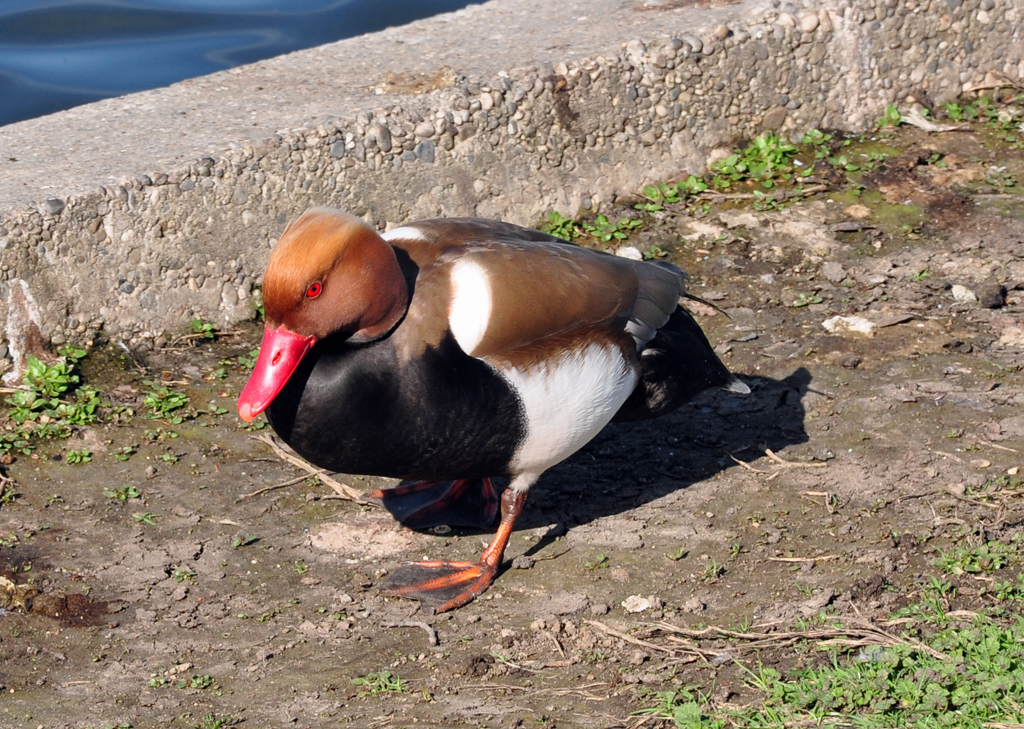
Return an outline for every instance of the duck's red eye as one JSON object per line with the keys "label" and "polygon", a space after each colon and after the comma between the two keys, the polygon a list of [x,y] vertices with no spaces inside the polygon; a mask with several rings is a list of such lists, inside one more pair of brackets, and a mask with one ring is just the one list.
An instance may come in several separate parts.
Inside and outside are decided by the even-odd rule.
{"label": "duck's red eye", "polygon": [[321,293],[322,289],[322,284],[318,282],[310,285],[306,292],[307,298],[315,298]]}

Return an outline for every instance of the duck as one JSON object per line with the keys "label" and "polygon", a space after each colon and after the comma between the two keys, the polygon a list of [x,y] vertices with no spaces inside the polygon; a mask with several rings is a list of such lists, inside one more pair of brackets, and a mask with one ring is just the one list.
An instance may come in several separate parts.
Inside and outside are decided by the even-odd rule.
{"label": "duck", "polygon": [[263,413],[278,436],[307,461],[331,471],[402,479],[399,487],[370,491],[369,497],[385,504],[403,525],[418,528],[439,522],[483,525],[501,515],[494,538],[477,561],[420,561],[395,570],[383,592],[419,600],[440,613],[465,605],[486,591],[498,574],[506,547],[530,490],[544,472],[582,448],[610,422],[643,420],[666,414],[710,387],[748,393],[750,389],[727,369],[682,301],[697,298],[686,290],[687,274],[670,262],[633,260],[580,246],[541,231],[490,219],[450,218],[407,223],[382,234],[360,218],[333,208],[309,209],[286,227],[269,258],[262,285],[265,325],[257,362],[239,397],[238,414],[247,423]]}

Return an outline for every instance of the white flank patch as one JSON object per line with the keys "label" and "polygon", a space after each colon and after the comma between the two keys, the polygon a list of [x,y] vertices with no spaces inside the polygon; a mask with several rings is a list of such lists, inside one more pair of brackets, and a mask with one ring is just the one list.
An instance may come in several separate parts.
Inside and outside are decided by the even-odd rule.
{"label": "white flank patch", "polygon": [[402,226],[383,233],[381,236],[385,241],[397,240],[427,240],[425,235],[417,229],[411,226]]}
{"label": "white flank patch", "polygon": [[608,423],[633,391],[638,377],[617,347],[592,344],[581,351],[565,355],[559,359],[528,370],[500,370],[518,393],[524,405],[527,423],[527,433],[511,464],[511,471],[538,474],[563,460],[587,443]]}
{"label": "white flank patch", "polygon": [[476,347],[484,337],[489,323],[492,305],[490,281],[486,272],[479,264],[471,260],[463,259],[453,265],[451,274],[452,292],[452,299],[449,312],[449,325],[454,337],[462,349],[468,354],[473,355]]}

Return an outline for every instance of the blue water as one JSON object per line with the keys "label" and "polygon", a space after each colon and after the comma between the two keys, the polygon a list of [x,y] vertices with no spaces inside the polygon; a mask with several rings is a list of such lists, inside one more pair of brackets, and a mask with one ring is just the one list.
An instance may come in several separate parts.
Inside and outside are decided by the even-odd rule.
{"label": "blue water", "polygon": [[0,126],[101,99],[161,86],[185,79],[462,8],[471,3],[465,0],[0,0]]}

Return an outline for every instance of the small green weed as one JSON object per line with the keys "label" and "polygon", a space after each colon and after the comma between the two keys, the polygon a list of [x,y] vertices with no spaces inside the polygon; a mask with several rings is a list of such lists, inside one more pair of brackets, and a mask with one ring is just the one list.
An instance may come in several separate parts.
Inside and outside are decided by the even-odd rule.
{"label": "small green weed", "polygon": [[791,304],[794,307],[804,307],[813,304],[818,304],[823,302],[823,298],[817,295],[801,292]]}
{"label": "small green weed", "polygon": [[680,194],[690,196],[700,194],[708,189],[708,184],[693,175],[689,175],[685,180],[678,182],[676,186],[677,190]]}
{"label": "small green weed", "polygon": [[257,535],[242,533],[240,532],[232,537],[231,542],[231,547],[235,549],[250,545],[260,540]]}
{"label": "small green weed", "polygon": [[664,183],[659,183],[656,185],[649,185],[644,187],[642,192],[647,201],[634,204],[634,208],[649,213],[664,210],[664,206],[668,204],[674,204],[680,202],[680,196],[678,187]]}
{"label": "small green weed", "polygon": [[649,249],[643,253],[644,260],[655,260],[665,258],[669,256],[669,252],[656,245],[651,245]]}
{"label": "small green weed", "polygon": [[1004,567],[1017,563],[1019,559],[1019,545],[1009,545],[996,541],[990,541],[983,544],[971,547],[957,547],[948,551],[941,551],[936,561],[936,565],[945,571],[954,575],[991,573]]}
{"label": "small green weed", "polygon": [[216,682],[210,675],[206,674],[201,676],[194,675],[188,678],[179,679],[177,683],[177,688],[186,689],[205,690],[217,686]]}
{"label": "small green weed", "polygon": [[990,185],[1003,188],[1012,188],[1017,186],[1016,178],[1011,174],[1007,172],[1005,167],[990,166],[984,181]]}
{"label": "small green weed", "polygon": [[211,400],[206,410],[204,411],[197,411],[198,413],[212,415],[216,416],[223,415],[229,412],[227,408],[222,407],[218,405],[216,400]]}
{"label": "small green weed", "polygon": [[765,188],[773,187],[777,179],[787,180],[791,179],[793,172],[792,162],[799,150],[775,134],[769,133],[757,137],[746,147],[711,165],[711,170],[715,176],[713,182],[717,189],[730,189],[733,183],[749,180],[760,183]]}
{"label": "small green weed", "polygon": [[92,452],[86,449],[80,450],[69,450],[65,456],[65,461],[70,465],[92,462]]}
{"label": "small green weed", "polygon": [[137,512],[132,514],[132,518],[137,522],[152,525],[156,525],[158,516],[151,512]]}
{"label": "small green weed", "polygon": [[583,223],[583,228],[586,233],[606,243],[616,240],[625,240],[633,230],[642,227],[643,221],[623,217],[613,224],[605,215],[598,215],[592,223]]}
{"label": "small green weed", "polygon": [[386,693],[401,693],[407,691],[407,684],[396,674],[392,674],[389,670],[380,672],[370,673],[364,676],[351,679],[352,684],[363,688],[357,693],[361,696],[375,696]]}
{"label": "small green weed", "polygon": [[687,556],[688,552],[684,547],[680,547],[670,553],[666,553],[665,557],[673,561],[679,561]]}
{"label": "small green weed", "polygon": [[145,380],[145,384],[153,389],[146,393],[143,400],[144,404],[150,409],[150,419],[165,419],[172,424],[179,424],[196,416],[195,412],[188,407],[190,400],[186,394],[172,390],[153,381]]}
{"label": "small green weed", "polygon": [[753,190],[754,200],[752,206],[755,210],[760,211],[782,210],[785,206],[782,200],[774,195],[769,195],[759,190]]}
{"label": "small green weed", "polygon": [[218,361],[219,368],[213,370],[206,379],[223,379],[227,376],[226,367],[239,366],[246,371],[250,371],[254,369],[259,353],[259,348],[255,348],[244,354],[239,355],[235,357],[225,358]]}
{"label": "small green weed", "polygon": [[1017,575],[1016,581],[1011,579],[993,582],[991,586],[986,588],[984,591],[998,601],[1003,602],[1019,603],[1024,602],[1024,572]]}
{"label": "small green weed", "polygon": [[193,584],[198,584],[198,575],[194,570],[179,567],[174,570],[172,577],[175,581],[179,583],[187,581]]}
{"label": "small green weed", "polygon": [[142,495],[133,484],[129,484],[119,489],[104,488],[103,495],[108,498],[124,502],[130,499],[134,499],[141,498]]}
{"label": "small green weed", "polygon": [[263,623],[268,622],[272,620],[276,617],[281,614],[281,610],[279,608],[275,608],[275,609],[269,612],[262,614],[256,618],[256,623]]}
{"label": "small green weed", "polygon": [[815,155],[815,159],[821,159],[827,156],[828,152],[827,145],[833,138],[832,134],[822,132],[815,128],[805,133],[801,140],[801,144],[819,148]]}
{"label": "small green weed", "polygon": [[130,459],[130,457],[136,453],[135,447],[129,446],[124,446],[112,452],[112,456],[118,461],[124,462]]}
{"label": "small green weed", "polygon": [[0,548],[13,548],[20,543],[20,538],[13,532],[9,532],[7,537],[0,537]]}
{"label": "small green weed", "polygon": [[199,723],[194,725],[195,729],[222,729],[225,727],[237,726],[242,722],[241,718],[232,716],[228,717],[220,718],[213,714],[207,714]]}
{"label": "small green weed", "polygon": [[889,104],[886,109],[884,114],[877,122],[876,126],[880,128],[888,126],[899,126],[902,122],[902,115],[894,104]]}
{"label": "small green weed", "polygon": [[155,430],[145,430],[144,435],[148,440],[155,441],[171,440],[179,438],[179,433],[173,431],[169,431],[162,428],[159,428]]}
{"label": "small green weed", "polygon": [[845,154],[840,154],[830,157],[828,160],[830,164],[837,168],[847,172],[857,172],[862,168],[855,163]]}
{"label": "small green weed", "polygon": [[724,568],[712,559],[705,564],[699,576],[700,581],[710,582],[715,580],[725,572]]}
{"label": "small green weed", "polygon": [[594,561],[588,562],[584,562],[584,567],[589,570],[604,569],[608,568],[609,564],[608,558],[604,554],[599,554]]}
{"label": "small green weed", "polygon": [[80,378],[76,371],[77,362],[87,353],[83,350],[65,348],[60,351],[61,358],[51,365],[33,356],[29,356],[21,387],[4,400],[12,408],[6,415],[16,426],[0,433],[0,451],[18,451],[28,456],[34,449],[32,438],[66,438],[70,436],[72,426],[90,424],[97,419],[100,402],[96,388],[80,386]]}
{"label": "small green weed", "polygon": [[563,239],[571,241],[578,233],[578,225],[577,221],[571,218],[564,217],[556,211],[553,211],[548,214],[546,221],[539,227],[542,231]]}
{"label": "small green weed", "polygon": [[873,170],[877,168],[879,164],[889,158],[889,154],[882,152],[872,152],[865,155],[860,155],[865,158],[863,165],[864,170]]}
{"label": "small green weed", "polygon": [[634,714],[657,719],[670,719],[678,729],[722,729],[728,725],[725,721],[709,720],[710,707],[707,697],[692,687],[659,692],[654,695],[656,702],[654,706],[639,710]]}
{"label": "small green weed", "polygon": [[7,504],[11,504],[22,495],[16,491],[13,481],[5,480],[0,483],[0,506]]}
{"label": "small green weed", "polygon": [[202,320],[194,319],[191,322],[192,335],[197,335],[197,338],[208,340],[216,340],[216,331],[215,326],[211,323],[200,321]]}
{"label": "small green weed", "polygon": [[259,355],[260,348],[251,349],[247,354],[239,355],[236,359],[238,364],[248,371],[253,370]]}
{"label": "small green weed", "polygon": [[947,102],[944,106],[947,116],[950,120],[958,122],[966,118],[966,110],[956,102]]}

